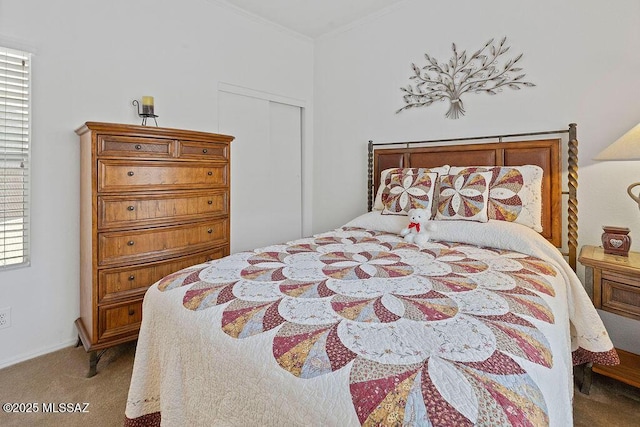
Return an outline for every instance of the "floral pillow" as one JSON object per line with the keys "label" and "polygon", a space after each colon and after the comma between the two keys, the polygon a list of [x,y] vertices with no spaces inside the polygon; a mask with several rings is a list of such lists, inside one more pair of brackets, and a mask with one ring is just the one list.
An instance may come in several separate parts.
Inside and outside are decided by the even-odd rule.
{"label": "floral pillow", "polygon": [[445,175],[449,172],[450,165],[443,165],[443,166],[431,168],[394,168],[386,169],[381,172],[380,184],[377,191],[373,209],[378,210],[384,210],[384,204],[382,200],[382,195],[385,188],[389,183],[391,178],[391,175],[399,173],[408,174],[417,174],[430,173],[434,172],[440,175]]}
{"label": "floral pillow", "polygon": [[381,214],[407,215],[410,209],[417,208],[426,209],[431,212],[435,190],[439,174],[434,172],[428,173],[404,173],[394,173],[389,176],[389,183],[383,188],[382,199],[384,207]]}
{"label": "floral pillow", "polygon": [[523,166],[488,166],[466,167],[452,167],[450,173],[471,172],[492,172],[492,177],[489,186],[488,217],[490,219],[520,223],[529,227],[538,232],[542,232],[542,186],[543,170],[537,165],[525,165]]}
{"label": "floral pillow", "polygon": [[464,172],[457,174],[450,174],[442,176],[440,182],[438,205],[436,216],[436,220],[465,220],[483,222],[488,222],[487,208],[489,185],[492,176],[492,172]]}

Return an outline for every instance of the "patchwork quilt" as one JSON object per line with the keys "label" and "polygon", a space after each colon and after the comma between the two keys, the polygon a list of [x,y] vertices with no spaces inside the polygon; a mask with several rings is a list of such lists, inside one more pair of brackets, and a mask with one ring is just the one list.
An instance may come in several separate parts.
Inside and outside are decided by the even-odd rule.
{"label": "patchwork quilt", "polygon": [[126,411],[126,426],[149,425],[398,426],[458,426],[471,425],[572,426],[572,364],[590,361],[614,365],[618,358],[603,326],[580,282],[555,247],[526,227],[509,223],[438,222],[434,238],[425,248],[404,242],[395,231],[403,226],[398,217],[384,224],[372,212],[332,232],[234,255],[173,273],[152,286],[145,297],[142,324]]}

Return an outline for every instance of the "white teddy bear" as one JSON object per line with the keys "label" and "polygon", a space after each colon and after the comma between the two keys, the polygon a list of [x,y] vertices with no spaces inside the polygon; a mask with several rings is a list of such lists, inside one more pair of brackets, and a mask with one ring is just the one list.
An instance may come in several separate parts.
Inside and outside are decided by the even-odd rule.
{"label": "white teddy bear", "polygon": [[416,208],[408,211],[409,225],[401,230],[400,235],[404,237],[404,240],[410,243],[414,243],[423,248],[430,239],[430,232],[435,229],[435,225],[430,220],[431,213],[425,209],[420,209]]}

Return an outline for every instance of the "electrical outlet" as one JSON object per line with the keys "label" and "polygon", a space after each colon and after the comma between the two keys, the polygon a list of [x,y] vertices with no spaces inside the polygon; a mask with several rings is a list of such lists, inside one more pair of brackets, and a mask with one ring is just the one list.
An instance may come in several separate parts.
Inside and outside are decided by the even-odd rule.
{"label": "electrical outlet", "polygon": [[6,307],[4,308],[0,308],[0,329],[2,329],[7,328],[11,326],[11,309],[10,307]]}

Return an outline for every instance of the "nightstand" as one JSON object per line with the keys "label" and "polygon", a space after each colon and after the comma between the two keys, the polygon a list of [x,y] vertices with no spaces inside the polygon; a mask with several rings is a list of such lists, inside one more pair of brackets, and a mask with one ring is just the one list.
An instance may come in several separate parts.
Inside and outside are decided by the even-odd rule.
{"label": "nightstand", "polygon": [[[591,297],[595,307],[601,310],[638,320],[640,320],[640,252],[629,252],[628,257],[616,255],[605,254],[603,247],[591,246],[583,246],[578,261],[586,267],[585,278],[587,291]],[[621,381],[636,387],[640,387],[640,355],[617,349],[621,362],[618,366],[604,366],[593,364],[592,371]],[[588,393],[590,385],[590,372],[585,372],[585,377],[581,391]]]}

